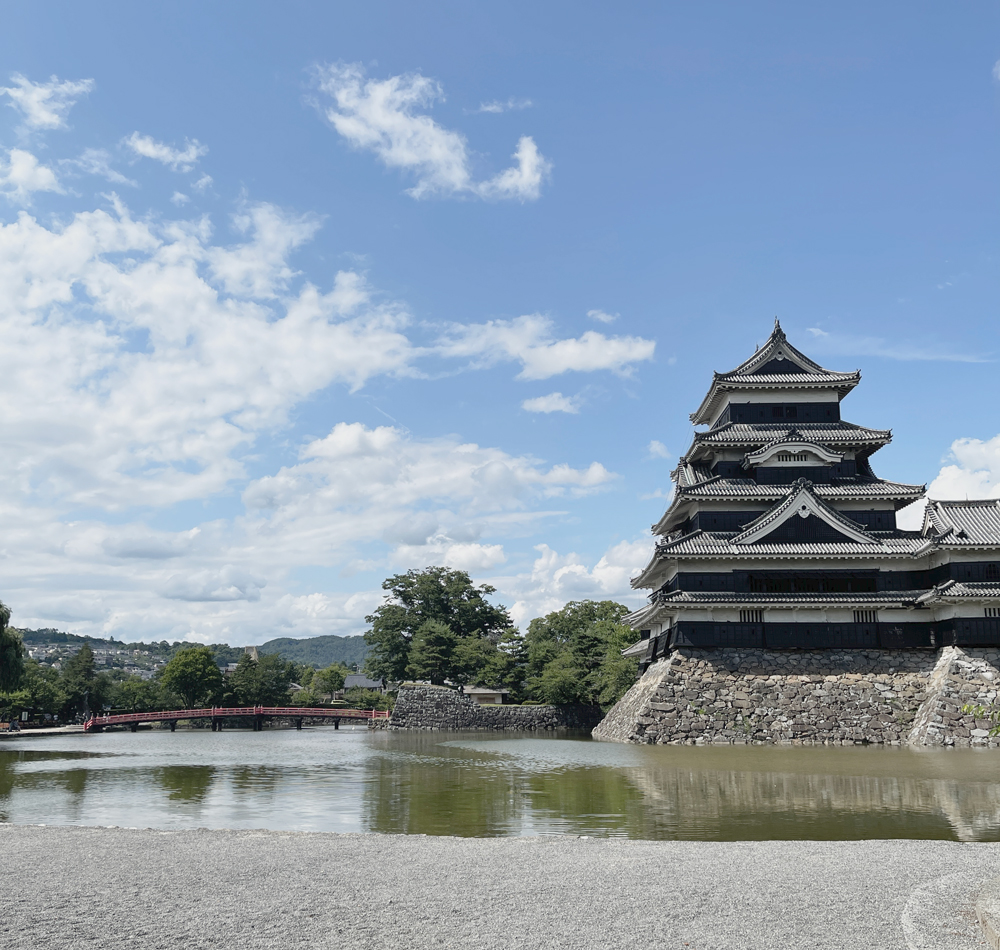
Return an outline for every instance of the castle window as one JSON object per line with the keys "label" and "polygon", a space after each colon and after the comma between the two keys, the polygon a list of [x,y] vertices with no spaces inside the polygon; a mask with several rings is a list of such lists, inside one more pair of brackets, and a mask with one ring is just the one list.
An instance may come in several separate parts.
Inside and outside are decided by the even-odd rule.
{"label": "castle window", "polygon": [[985,574],[986,580],[1000,580],[1000,565],[993,563],[986,564]]}
{"label": "castle window", "polygon": [[876,623],[878,622],[877,610],[855,610],[853,613],[855,623],[867,624]]}
{"label": "castle window", "polygon": [[740,610],[740,623],[746,623],[759,624],[763,623],[763,610]]}
{"label": "castle window", "polygon": [[806,453],[778,453],[777,458],[778,462],[793,462],[802,463],[807,461],[808,457]]}
{"label": "castle window", "polygon": [[1000,617],[1000,607],[985,607],[985,616],[988,617],[995,618]]}

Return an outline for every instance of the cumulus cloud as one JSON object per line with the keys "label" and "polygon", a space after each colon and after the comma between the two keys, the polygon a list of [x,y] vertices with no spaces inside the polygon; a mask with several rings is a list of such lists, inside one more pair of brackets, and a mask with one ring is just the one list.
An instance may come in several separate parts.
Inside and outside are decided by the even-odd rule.
{"label": "cumulus cloud", "polygon": [[664,444],[657,440],[651,440],[647,448],[647,453],[649,458],[670,459],[672,455]]}
{"label": "cumulus cloud", "polygon": [[511,613],[515,623],[523,625],[532,618],[560,609],[570,600],[593,599],[612,599],[633,607],[641,606],[647,592],[631,590],[629,579],[648,563],[653,551],[653,541],[648,537],[632,541],[622,541],[610,547],[590,568],[585,559],[574,553],[560,555],[546,544],[535,545],[538,555],[530,571],[512,576],[490,578],[490,582],[497,587],[500,595],[514,599]]}
{"label": "cumulus cloud", "polygon": [[192,170],[199,159],[208,152],[207,146],[203,146],[196,140],[185,140],[185,148],[179,149],[155,140],[150,136],[142,135],[138,132],[134,132],[122,142],[138,157],[149,158],[160,162],[176,172],[188,172]]}
{"label": "cumulus cloud", "polygon": [[533,103],[530,99],[517,99],[512,97],[504,101],[497,100],[481,103],[477,110],[473,110],[477,113],[498,114],[509,111],[517,111],[532,107]]}
{"label": "cumulus cloud", "polygon": [[620,314],[617,313],[611,314],[599,309],[593,309],[588,311],[587,312],[587,316],[592,319],[606,324],[610,324],[619,318]]}
{"label": "cumulus cloud", "polygon": [[515,165],[486,180],[475,181],[465,136],[443,127],[423,111],[444,95],[439,83],[418,73],[399,75],[383,80],[367,79],[360,64],[327,66],[317,70],[317,87],[334,101],[321,110],[336,131],[355,147],[373,151],[386,166],[405,170],[416,176],[417,184],[406,192],[416,198],[466,194],[491,199],[535,200],[539,197],[541,185],[551,170],[551,163],[541,155],[531,136],[521,136],[514,154]]}
{"label": "cumulus cloud", "polygon": [[77,99],[91,91],[95,85],[92,79],[76,81],[61,81],[54,74],[47,83],[35,83],[18,73],[11,75],[13,86],[0,88],[0,95],[9,96],[8,105],[22,113],[25,128],[29,130],[53,130],[67,127],[66,118]]}
{"label": "cumulus cloud", "polygon": [[40,164],[32,153],[21,149],[9,149],[7,160],[0,159],[0,192],[11,202],[23,205],[31,204],[31,195],[37,192],[63,192],[56,175],[50,167]]}
{"label": "cumulus cloud", "polygon": [[475,365],[483,366],[502,361],[514,361],[523,364],[518,378],[529,380],[544,379],[570,371],[610,370],[621,375],[628,375],[636,362],[652,360],[656,342],[637,337],[609,337],[594,331],[588,331],[575,339],[554,340],[552,320],[535,313],[509,321],[499,320],[481,324],[455,326],[439,342],[438,349],[444,356],[470,358]]}
{"label": "cumulus cloud", "polygon": [[573,414],[578,414],[580,410],[580,396],[565,396],[558,391],[547,395],[524,400],[521,405],[523,409],[530,412],[541,413],[563,412]]}

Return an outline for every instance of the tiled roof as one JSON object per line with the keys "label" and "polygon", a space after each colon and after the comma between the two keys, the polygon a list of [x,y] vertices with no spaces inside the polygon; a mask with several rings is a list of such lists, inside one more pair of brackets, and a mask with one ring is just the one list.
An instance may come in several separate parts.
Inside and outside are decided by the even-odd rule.
{"label": "tiled roof", "polygon": [[[689,498],[776,500],[788,494],[792,487],[787,485],[765,485],[748,478],[725,478],[719,476],[690,486],[678,486],[678,495]],[[898,483],[876,479],[839,480],[829,485],[814,485],[813,491],[824,500],[858,499],[895,497],[916,498],[925,492],[927,486]]]}
{"label": "tiled roof", "polygon": [[754,385],[771,386],[795,386],[799,388],[803,385],[825,388],[840,383],[857,383],[861,379],[858,373],[841,373],[825,371],[821,374],[811,373],[758,373],[748,374],[735,372],[715,375],[715,380],[721,384],[737,386],[750,386]]}
{"label": "tiled roof", "polygon": [[678,590],[669,592],[659,592],[653,596],[653,601],[662,604],[787,604],[791,605],[810,604],[878,604],[883,606],[894,604],[901,606],[906,603],[913,603],[925,590],[840,593],[762,593],[715,591],[692,591]]}
{"label": "tiled roof", "polygon": [[1000,502],[996,499],[963,501],[929,501],[925,515],[925,528],[937,544],[949,546],[974,545],[1000,545]]}
{"label": "tiled roof", "polygon": [[705,432],[694,433],[694,446],[710,445],[760,447],[780,438],[786,438],[790,432],[795,432],[801,438],[823,445],[884,445],[891,441],[891,431],[872,429],[847,422],[842,421],[820,424],[802,424],[794,426],[778,423],[728,423]]}
{"label": "tiled roof", "polygon": [[[699,407],[690,417],[695,424],[708,422],[719,411],[724,393],[739,389],[764,387],[794,389],[823,387],[836,389],[841,397],[860,382],[860,372],[846,373],[827,370],[790,345],[777,322],[775,328],[768,340],[749,359],[733,370],[725,373],[714,373],[711,387]],[[772,362],[777,362],[779,368],[792,368],[796,372],[758,372],[762,369],[773,369]]]}
{"label": "tiled roof", "polygon": [[661,542],[656,549],[658,557],[722,557],[743,559],[762,557],[818,557],[910,557],[927,544],[927,540],[916,533],[911,534],[882,532],[871,532],[877,543],[843,542],[763,542],[751,544],[732,544],[733,532],[717,532],[697,531],[674,541]]}

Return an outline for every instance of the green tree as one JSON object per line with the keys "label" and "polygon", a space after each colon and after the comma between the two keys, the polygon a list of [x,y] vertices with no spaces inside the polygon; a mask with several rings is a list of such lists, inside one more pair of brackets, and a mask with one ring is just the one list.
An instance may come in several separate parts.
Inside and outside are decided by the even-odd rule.
{"label": "green tree", "polygon": [[222,692],[223,679],[211,649],[205,645],[180,649],[169,661],[163,669],[160,677],[163,686],[177,694],[186,708],[197,708],[212,702]]}
{"label": "green tree", "polygon": [[294,664],[283,660],[278,654],[261,654],[257,660],[245,652],[238,662],[237,667],[229,677],[228,686],[240,706],[280,706],[288,703],[290,686],[293,681],[295,670]]}
{"label": "green tree", "polygon": [[[430,620],[449,627],[457,642],[467,638],[484,639],[496,645],[512,625],[507,609],[490,604],[485,598],[496,590],[488,585],[475,586],[467,573],[442,567],[433,567],[423,570],[413,570],[390,577],[381,586],[389,593],[384,603],[365,619],[372,627],[364,636],[370,648],[364,669],[371,677],[399,681],[408,675],[411,645],[418,630]],[[421,658],[420,667],[426,669],[426,663]],[[442,678],[438,670],[434,677]]]}
{"label": "green tree", "polygon": [[621,657],[621,650],[639,636],[621,622],[629,608],[612,601],[588,601],[569,602],[562,609],[531,621],[525,640],[527,687],[530,696],[545,702],[560,703],[576,702],[612,704],[635,681],[636,661]]}
{"label": "green tree", "polygon": [[25,651],[20,636],[13,629],[8,627],[10,611],[4,604],[0,602],[0,691],[13,691],[20,685],[24,670],[24,659]]}
{"label": "green tree", "polygon": [[152,680],[144,680],[137,676],[131,676],[114,684],[110,692],[110,701],[113,708],[130,712],[142,712],[151,711],[163,708],[161,692],[157,683]]}
{"label": "green tree", "polygon": [[455,652],[459,639],[447,624],[436,620],[427,620],[418,628],[411,641],[406,672],[411,678],[419,680],[429,680],[432,684],[441,685],[455,674]]}
{"label": "green tree", "polygon": [[79,650],[63,663],[59,684],[65,698],[61,711],[62,717],[70,719],[101,711],[108,703],[112,684],[110,678],[104,673],[96,673],[93,652],[88,642],[84,641]]}
{"label": "green tree", "polygon": [[356,687],[346,690],[345,695],[345,701],[349,708],[360,709],[391,710],[393,706],[393,701],[391,697],[376,690],[370,690]]}
{"label": "green tree", "polygon": [[317,671],[313,674],[311,688],[318,693],[331,695],[343,689],[347,672],[346,667],[338,663]]}

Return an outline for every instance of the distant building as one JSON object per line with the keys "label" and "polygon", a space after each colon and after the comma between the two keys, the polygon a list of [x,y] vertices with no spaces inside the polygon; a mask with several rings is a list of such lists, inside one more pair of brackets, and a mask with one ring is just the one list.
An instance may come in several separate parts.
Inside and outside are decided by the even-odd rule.
{"label": "distant building", "polygon": [[345,678],[344,689],[359,688],[384,692],[386,687],[386,682],[384,678],[376,679],[371,679],[362,674],[348,674]]}
{"label": "distant building", "polygon": [[483,687],[464,687],[463,691],[465,695],[470,696],[476,704],[485,705],[502,704],[506,702],[509,691],[505,689],[495,689]]}

